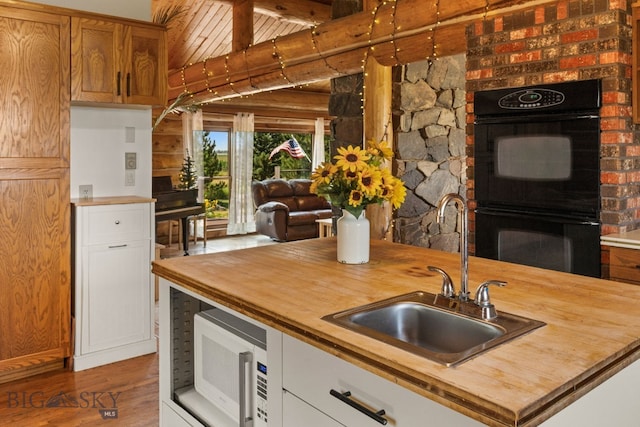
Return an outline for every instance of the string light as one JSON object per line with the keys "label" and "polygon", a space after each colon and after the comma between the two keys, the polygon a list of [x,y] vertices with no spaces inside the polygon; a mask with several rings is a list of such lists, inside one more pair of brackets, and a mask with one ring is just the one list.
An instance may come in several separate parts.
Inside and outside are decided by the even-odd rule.
{"label": "string light", "polygon": [[277,37],[275,37],[272,41],[274,56],[278,61],[280,65],[280,71],[281,75],[285,81],[289,84],[293,84],[289,79],[284,72],[285,65],[283,60],[281,56],[278,51],[276,41],[277,41]]}
{"label": "string light", "polygon": [[190,93],[187,87],[185,76],[185,70],[186,66],[183,66],[180,71],[181,75],[182,84],[183,88],[183,92],[187,94],[191,94]]}
{"label": "string light", "polygon": [[437,47],[436,40],[436,36],[435,38],[437,28],[440,24],[440,0],[436,0],[435,6],[436,8],[436,22],[434,26],[433,26],[431,30],[432,34],[431,38],[432,44],[432,56],[433,60],[438,60],[436,48]]}
{"label": "string light", "polygon": [[[368,28],[367,41],[368,46],[365,50],[363,56],[361,68],[364,77],[367,77],[366,68],[366,64],[368,60],[370,52],[375,50],[372,39],[374,27],[375,24],[379,23],[378,20],[377,15],[380,8],[383,4],[386,5],[386,1],[378,4],[372,11],[372,20]],[[361,103],[361,110],[364,110],[365,105],[364,92],[367,87],[363,84],[362,90],[359,94]]]}
{"label": "string light", "polygon": [[210,87],[209,77],[209,73],[207,69],[207,61],[211,58],[207,57],[203,62],[203,72],[205,76],[205,81],[206,89],[209,93],[213,93],[213,91]]}
{"label": "string light", "polygon": [[243,50],[243,54],[247,76],[249,81],[249,83],[252,89],[256,90],[260,89],[254,85],[252,79],[251,75],[247,58],[247,48],[252,46],[250,44],[248,47]]}
{"label": "string light", "polygon": [[232,91],[238,95],[242,95],[235,89],[234,85],[234,82],[231,81],[229,67],[228,68],[228,63],[229,55],[225,55],[224,65],[226,77],[226,80],[229,86],[232,90]]}
{"label": "string light", "polygon": [[398,62],[398,57],[397,55],[399,51],[395,41],[396,37],[396,32],[401,27],[396,27],[396,0],[393,0],[392,9],[391,21],[392,31],[391,38],[391,42],[393,49],[393,54],[391,58],[397,66]]}
{"label": "string light", "polygon": [[312,45],[312,46],[314,50],[323,61],[327,68],[328,68],[337,73],[341,75],[343,74],[341,71],[329,64],[326,58],[320,51],[317,44],[317,41],[314,36],[317,35],[316,32],[316,26],[315,26],[310,29],[310,30]]}

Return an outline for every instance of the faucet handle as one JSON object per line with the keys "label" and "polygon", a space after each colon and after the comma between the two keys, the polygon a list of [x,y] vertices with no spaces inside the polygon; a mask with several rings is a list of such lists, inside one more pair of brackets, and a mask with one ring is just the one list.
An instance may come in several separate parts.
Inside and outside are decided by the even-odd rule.
{"label": "faucet handle", "polygon": [[441,295],[449,298],[453,298],[455,296],[455,292],[453,283],[449,275],[443,270],[437,267],[433,266],[428,266],[428,270],[439,273],[441,274],[443,281],[442,280]]}
{"label": "faucet handle", "polygon": [[489,286],[492,285],[503,287],[507,285],[507,282],[495,280],[489,280],[480,284],[476,292],[475,299],[476,304],[481,307],[482,311],[482,318],[485,320],[491,320],[497,317],[495,306],[491,302],[489,292]]}

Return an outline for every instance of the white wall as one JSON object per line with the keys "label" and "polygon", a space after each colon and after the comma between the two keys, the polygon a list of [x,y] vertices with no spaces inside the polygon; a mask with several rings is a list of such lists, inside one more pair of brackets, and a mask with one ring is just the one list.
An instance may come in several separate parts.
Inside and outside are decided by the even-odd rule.
{"label": "white wall", "polygon": [[[134,195],[151,197],[152,155],[151,129],[152,125],[151,109],[134,109],[73,106],[71,110],[71,198],[80,197],[79,185],[93,185],[93,197]],[[135,185],[129,187],[125,182],[125,155],[128,151],[136,153],[137,167],[134,171]]]}

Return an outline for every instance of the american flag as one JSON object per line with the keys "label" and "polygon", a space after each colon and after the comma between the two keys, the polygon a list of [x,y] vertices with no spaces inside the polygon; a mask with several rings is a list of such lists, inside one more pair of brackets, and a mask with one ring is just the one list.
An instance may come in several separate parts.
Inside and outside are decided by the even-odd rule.
{"label": "american flag", "polygon": [[296,158],[301,158],[305,157],[309,159],[307,155],[302,148],[295,138],[292,135],[292,138],[284,142],[280,145],[273,149],[270,154],[269,159],[271,159],[274,155],[283,150],[288,152],[291,157]]}

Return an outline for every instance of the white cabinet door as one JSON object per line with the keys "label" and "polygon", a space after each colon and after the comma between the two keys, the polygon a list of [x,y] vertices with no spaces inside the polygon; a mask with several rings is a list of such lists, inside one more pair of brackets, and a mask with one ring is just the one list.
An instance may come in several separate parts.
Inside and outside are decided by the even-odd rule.
{"label": "white cabinet door", "polygon": [[96,245],[83,248],[83,280],[82,315],[83,319],[82,352],[89,353],[149,339],[151,334],[150,297],[150,254],[149,241],[137,241],[133,242]]}
{"label": "white cabinet door", "polygon": [[283,389],[283,427],[298,427],[302,426],[309,427],[344,427],[344,425],[339,423],[317,409],[313,407],[287,391]]}
{"label": "white cabinet door", "polygon": [[[347,427],[373,427],[383,425],[366,414],[365,408],[373,413],[384,410],[383,416],[387,421],[389,426],[406,427],[413,427],[425,425],[467,427],[478,427],[482,424],[453,410],[441,405],[387,380],[285,334],[283,340],[283,388]],[[331,389],[341,394],[350,392],[349,399],[364,408],[359,411],[331,394]],[[306,426],[306,419],[290,420],[290,426]]]}

